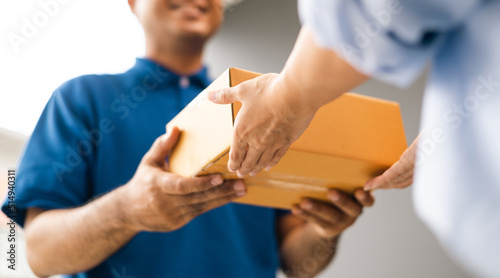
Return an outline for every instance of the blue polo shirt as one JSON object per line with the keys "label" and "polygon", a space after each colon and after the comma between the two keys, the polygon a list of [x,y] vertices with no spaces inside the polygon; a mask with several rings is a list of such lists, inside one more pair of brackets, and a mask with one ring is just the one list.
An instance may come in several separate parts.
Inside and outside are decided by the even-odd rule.
{"label": "blue polo shirt", "polygon": [[[165,125],[203,89],[210,83],[205,67],[193,76],[180,76],[147,59],[137,59],[135,66],[123,74],[111,75],[91,75],[79,77],[67,82],[55,91],[44,110],[26,148],[17,172],[16,199],[16,216],[10,213],[5,201],[2,207],[3,212],[23,226],[27,208],[59,209],[82,206],[96,196],[106,193],[128,182],[134,174],[142,157],[149,149],[156,138],[165,132]],[[167,233],[141,232],[122,248],[94,269],[66,277],[148,277],[274,277],[279,264],[275,222],[280,212],[276,210],[237,204],[228,204],[197,217],[181,229]]]}

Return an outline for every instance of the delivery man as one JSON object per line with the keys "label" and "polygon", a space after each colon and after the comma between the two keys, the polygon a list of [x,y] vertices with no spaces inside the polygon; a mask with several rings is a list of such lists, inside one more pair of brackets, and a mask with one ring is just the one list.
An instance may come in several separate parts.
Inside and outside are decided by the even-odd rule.
{"label": "delivery man", "polygon": [[[334,255],[339,235],[357,219],[364,206],[372,205],[374,197],[361,189],[351,198],[334,189],[328,192],[329,203],[305,199],[293,209],[294,215],[273,209],[230,203],[247,192],[243,181],[224,181],[220,175],[186,178],[170,173],[166,160],[179,135],[179,129],[173,128],[164,136],[164,126],[210,82],[206,69],[202,64],[202,53],[206,42],[216,31],[222,22],[224,5],[220,0],[199,0],[195,1],[129,0],[129,6],[144,28],[146,44],[146,58],[138,59],[134,67],[122,74],[81,76],[65,83],[54,92],[44,110],[24,152],[18,171],[15,220],[25,228],[28,261],[35,274],[42,276],[65,274],[70,277],[274,277],[279,266],[291,277],[311,277],[326,267]],[[13,217],[5,202],[2,209],[9,216]]]}

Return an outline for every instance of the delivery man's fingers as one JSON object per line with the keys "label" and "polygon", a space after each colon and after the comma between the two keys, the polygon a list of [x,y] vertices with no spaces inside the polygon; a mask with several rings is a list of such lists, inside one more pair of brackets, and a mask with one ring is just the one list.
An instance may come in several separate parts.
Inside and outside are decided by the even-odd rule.
{"label": "delivery man's fingers", "polygon": [[171,150],[174,146],[179,136],[179,129],[176,127],[170,127],[167,133],[157,138],[149,150],[145,155],[143,159],[145,163],[149,164],[163,167],[165,164],[165,158],[169,155]]}
{"label": "delivery man's fingers", "polygon": [[[332,221],[334,221],[334,220],[333,216],[328,219],[323,218],[312,212],[305,209],[303,209],[298,205],[294,205],[291,211],[293,215],[298,217],[305,221],[311,221],[315,223],[319,226],[324,229],[328,229],[331,225]],[[342,218],[341,212],[337,212],[338,219]]]}
{"label": "delivery man's fingers", "polygon": [[238,87],[234,87],[230,88],[226,88],[215,91],[212,91],[208,92],[208,99],[214,103],[219,104],[229,104],[239,100],[238,97]]}
{"label": "delivery man's fingers", "polygon": [[181,203],[187,205],[191,205],[200,209],[201,209],[210,202],[225,196],[233,195],[242,196],[246,194],[246,186],[242,180],[226,180],[223,184],[214,187],[201,192],[197,192],[181,196]]}
{"label": "delivery man's fingers", "polygon": [[201,192],[207,190],[211,188],[219,185],[223,183],[223,177],[219,174],[210,175],[199,177],[191,177],[187,178],[175,175],[165,172],[161,172],[156,174],[156,183],[161,185],[164,192],[168,194],[175,195],[184,195],[196,192]]}
{"label": "delivery man's fingers", "polygon": [[[346,216],[355,217],[361,213],[361,210],[356,212],[354,208],[349,208],[349,211],[353,210],[352,214],[355,216],[348,215],[340,208],[332,204],[321,201],[305,198],[300,201],[299,206],[301,210],[315,216],[328,222],[334,223],[338,223],[343,221]],[[347,207],[347,201],[346,204]]]}
{"label": "delivery man's fingers", "polygon": [[219,187],[224,187],[227,189],[219,191],[219,194],[211,194],[205,195],[201,194],[197,197],[190,200],[186,200],[186,202],[191,202],[196,200],[196,202],[192,204],[185,204],[180,207],[183,211],[186,216],[191,219],[199,215],[208,211],[226,204],[232,201],[245,195],[246,191],[243,181],[239,180],[230,181]]}
{"label": "delivery man's fingers", "polygon": [[369,207],[373,205],[375,201],[375,200],[371,192],[370,191],[366,191],[360,188],[354,192],[354,195],[359,204],[360,204],[365,207]]}
{"label": "delivery man's fingers", "polygon": [[335,189],[330,189],[327,194],[327,196],[330,201],[334,206],[347,215],[352,218],[356,218],[361,214],[363,209],[362,205],[351,197],[340,191]]}

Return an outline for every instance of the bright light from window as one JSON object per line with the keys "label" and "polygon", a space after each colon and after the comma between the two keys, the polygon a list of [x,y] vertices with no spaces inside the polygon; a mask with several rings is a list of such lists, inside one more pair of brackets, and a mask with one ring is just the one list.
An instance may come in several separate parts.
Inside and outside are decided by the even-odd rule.
{"label": "bright light from window", "polygon": [[0,12],[0,126],[12,130],[28,135],[31,133],[46,103],[54,90],[64,82],[79,75],[101,73],[117,73],[127,70],[135,61],[135,57],[143,55],[144,47],[142,30],[134,15],[130,11],[126,0],[87,0],[83,1],[71,0],[26,0],[20,1],[0,0],[1,7]]}

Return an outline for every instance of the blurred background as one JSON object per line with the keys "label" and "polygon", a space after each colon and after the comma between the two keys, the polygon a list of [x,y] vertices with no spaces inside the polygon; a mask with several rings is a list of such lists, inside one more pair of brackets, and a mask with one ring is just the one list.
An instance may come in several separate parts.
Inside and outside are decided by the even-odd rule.
{"label": "blurred background", "polygon": [[[144,51],[143,34],[139,24],[128,8],[126,0],[74,0],[58,1],[60,9],[44,17],[39,1],[27,0],[20,1],[0,0],[0,104],[0,195],[5,196],[7,168],[15,168],[24,143],[32,131],[40,114],[53,91],[66,80],[85,74],[98,73],[118,73],[127,70]],[[379,277],[383,278],[418,277],[471,277],[450,260],[427,229],[419,220],[413,211],[411,189],[379,191],[375,193],[376,203],[374,207],[366,210],[356,223],[344,233],[335,261],[318,277]],[[295,1],[285,0],[247,0],[228,9],[223,27],[209,45],[205,57],[212,76],[216,77],[228,67],[238,67],[259,72],[279,72],[288,57],[300,28]],[[422,95],[425,85],[425,76],[407,89],[398,89],[373,80],[352,91],[363,94],[398,101],[401,107],[408,143],[412,142],[418,133]],[[21,260],[16,271],[8,270],[6,264],[7,240],[7,219],[1,214],[0,225],[0,277],[33,277],[25,260]],[[32,21],[34,17],[39,17],[40,26],[35,28],[30,37],[18,45],[12,42],[13,34],[20,34],[27,21]],[[22,230],[18,230],[19,239],[18,254],[25,258]]]}

